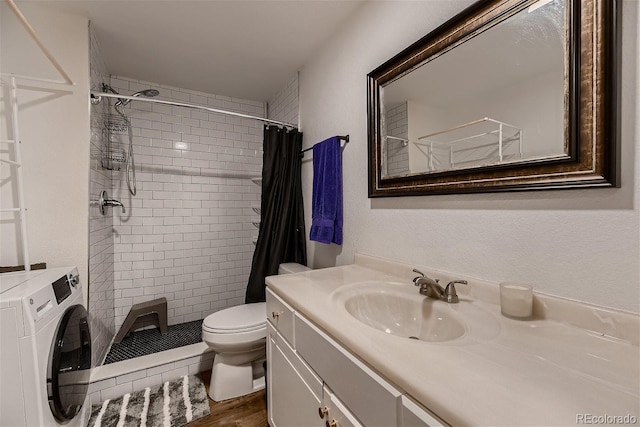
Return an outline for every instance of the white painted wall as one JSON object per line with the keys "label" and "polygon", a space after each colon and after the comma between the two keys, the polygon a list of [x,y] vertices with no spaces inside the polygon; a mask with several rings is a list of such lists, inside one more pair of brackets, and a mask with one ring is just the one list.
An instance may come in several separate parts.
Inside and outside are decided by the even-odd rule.
{"label": "white painted wall", "polygon": [[[408,145],[409,155],[409,168],[412,173],[418,173],[429,170],[429,147],[424,145],[418,145],[417,142],[426,143],[419,140],[420,137],[437,131],[431,129],[438,129],[443,130],[454,126],[449,124],[450,120],[446,112],[439,108],[410,100],[408,103],[408,117],[409,121],[408,132],[408,139],[413,142]],[[460,121],[459,124],[465,123]]]}
{"label": "white painted wall", "polygon": [[[351,141],[344,150],[343,165],[344,193],[344,243],[342,247],[309,242],[309,262],[315,268],[352,263],[355,251],[427,266],[497,282],[511,280],[531,283],[539,291],[634,312],[640,311],[639,276],[639,227],[640,89],[639,72],[636,58],[640,57],[638,32],[639,6],[635,0],[623,1],[622,128],[622,187],[618,189],[595,189],[367,199],[366,74],[404,48],[468,5],[471,1],[367,2],[303,69],[300,75],[300,114],[307,147],[332,135],[350,133]],[[312,165],[307,158],[303,165],[303,183],[307,224],[311,224]]]}
{"label": "white painted wall", "polygon": [[[57,12],[35,4],[20,2],[20,8],[47,46],[76,84],[74,87],[27,83],[22,84],[19,94],[20,127],[23,157],[29,245],[31,262],[46,262],[49,267],[77,265],[85,288],[85,300],[87,295],[88,259],[89,155],[89,72],[88,21],[83,17]],[[58,75],[3,1],[1,19],[1,33],[2,71],[47,78],[60,79]],[[15,221],[6,221],[3,213],[0,259],[2,265],[22,263],[15,239]],[[4,180],[10,172],[2,165],[2,206],[11,205],[14,194],[11,182]],[[10,119],[7,114],[6,96],[3,89],[2,109],[0,116],[3,131],[11,136]],[[47,87],[44,92],[33,87]]]}
{"label": "white painted wall", "polygon": [[[114,247],[113,214],[103,215],[97,205],[92,205],[89,211],[89,286],[90,292],[88,309],[91,332],[93,365],[97,366],[103,361],[115,333],[114,294]],[[99,200],[101,192],[112,188],[112,171],[104,167],[103,153],[107,153],[107,145],[109,141],[109,134],[106,128],[107,117],[109,113],[109,102],[104,101],[90,107],[90,153],[90,176],[89,191],[91,200]],[[102,92],[102,84],[110,81],[109,73],[93,28],[89,26],[90,44],[90,86],[93,91]]]}
{"label": "white painted wall", "polygon": [[[511,86],[501,87],[499,91],[471,96],[447,106],[428,105],[428,99],[425,106],[417,102],[410,101],[410,114],[409,133],[415,142],[420,137],[484,118],[485,117],[518,127],[522,132],[522,149],[524,158],[529,158],[562,154],[564,150],[564,95],[562,71],[551,71]],[[454,149],[471,148],[474,143],[480,145],[495,142],[496,144],[476,151],[458,154],[457,159],[479,159],[478,165],[488,155],[497,156],[497,143],[499,139],[496,134],[493,138],[485,137],[454,145]],[[491,130],[497,130],[497,124],[484,123],[466,129],[433,137],[433,141],[446,141],[478,134]],[[410,151],[412,172],[429,171],[428,158],[413,143]],[[502,146],[507,160],[520,158],[518,144],[515,140]],[[440,149],[435,151],[444,166],[449,168],[447,146],[440,145]],[[505,128],[505,138],[515,133],[513,128]],[[514,108],[514,105],[524,105],[522,109]]]}

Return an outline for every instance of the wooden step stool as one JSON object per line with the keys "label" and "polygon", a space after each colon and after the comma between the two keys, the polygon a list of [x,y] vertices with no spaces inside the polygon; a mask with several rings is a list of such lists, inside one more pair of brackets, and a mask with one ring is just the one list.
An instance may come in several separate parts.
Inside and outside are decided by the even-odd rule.
{"label": "wooden step stool", "polygon": [[133,305],[119,331],[114,339],[114,343],[120,343],[125,336],[129,333],[131,328],[137,320],[138,318],[152,314],[156,314],[158,319],[159,327],[162,334],[166,333],[168,328],[167,323],[167,301],[165,297]]}

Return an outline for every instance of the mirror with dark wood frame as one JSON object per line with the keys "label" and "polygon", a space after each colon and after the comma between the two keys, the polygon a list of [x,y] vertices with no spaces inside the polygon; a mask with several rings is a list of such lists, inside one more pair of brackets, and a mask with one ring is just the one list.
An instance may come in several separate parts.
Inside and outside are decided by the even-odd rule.
{"label": "mirror with dark wood frame", "polygon": [[619,186],[618,112],[619,34],[619,0],[482,0],[475,3],[373,71],[368,76],[369,197],[504,191],[536,189]]}

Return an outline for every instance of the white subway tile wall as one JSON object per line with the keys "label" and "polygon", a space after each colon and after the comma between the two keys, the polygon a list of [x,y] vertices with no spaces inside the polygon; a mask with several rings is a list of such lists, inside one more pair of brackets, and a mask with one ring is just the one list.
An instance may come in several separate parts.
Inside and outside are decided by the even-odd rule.
{"label": "white subway tile wall", "polygon": [[[95,205],[91,205],[89,212],[89,277],[81,279],[89,284],[89,304],[88,308],[92,341],[92,359],[93,366],[99,365],[105,357],[115,330],[114,317],[114,256],[113,219],[111,214],[103,216]],[[99,104],[91,106],[90,121],[90,200],[98,200],[100,192],[104,190],[110,190],[112,186],[112,171],[101,167],[102,154],[108,143],[108,135],[105,130],[105,120],[109,112],[109,103],[105,100]],[[90,38],[90,80],[91,90],[102,91],[102,82],[108,83],[110,78],[100,52],[98,43],[90,26],[89,30]]]}
{"label": "white subway tile wall", "polygon": [[[398,140],[391,139],[387,141],[387,173],[390,175],[401,175],[409,172],[409,159],[408,155],[409,147]],[[387,135],[402,138],[408,138],[408,122],[407,101],[388,109],[386,113],[386,123]]]}
{"label": "white subway tile wall", "polygon": [[[128,193],[124,169],[113,173],[113,198],[120,200],[128,210],[124,214],[118,209],[113,211],[114,234],[115,324],[118,329],[133,304],[165,296],[168,302],[168,322],[172,324],[201,319],[218,310],[243,303],[254,247],[252,240],[257,233],[252,221],[257,217],[251,207],[260,205],[260,188],[249,178],[261,175],[263,129],[260,121],[174,106],[131,101],[125,110],[132,124],[138,194],[132,196]],[[157,98],[207,106],[264,117],[265,103],[210,94],[112,75],[111,84],[119,93],[128,94],[150,88],[161,91]],[[127,148],[128,138],[125,132],[116,136],[123,149]]]}
{"label": "white subway tile wall", "polygon": [[267,103],[268,105],[268,118],[292,124],[298,125],[299,121],[299,102],[298,89],[299,85],[297,72],[283,88],[270,97]]}

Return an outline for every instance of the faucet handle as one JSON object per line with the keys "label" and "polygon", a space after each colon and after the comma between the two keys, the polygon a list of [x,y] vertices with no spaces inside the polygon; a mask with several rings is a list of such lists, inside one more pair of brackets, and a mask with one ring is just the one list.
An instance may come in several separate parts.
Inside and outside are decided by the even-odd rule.
{"label": "faucet handle", "polygon": [[446,286],[445,290],[444,297],[448,303],[457,303],[459,300],[455,287],[456,282],[457,283],[465,285],[469,283],[465,280],[454,280],[450,282]]}
{"label": "faucet handle", "polygon": [[416,269],[413,269],[412,271],[419,274],[419,276],[413,278],[413,283],[414,281],[415,286],[419,286],[418,280],[423,277],[425,277],[424,273]]}
{"label": "faucet handle", "polygon": [[[416,269],[413,269],[412,271],[419,274],[420,276],[415,277],[413,280],[415,286],[421,286],[425,284],[426,281],[426,283],[437,284],[439,283],[439,279],[432,279],[420,271]],[[425,279],[421,281],[420,279]]]}

